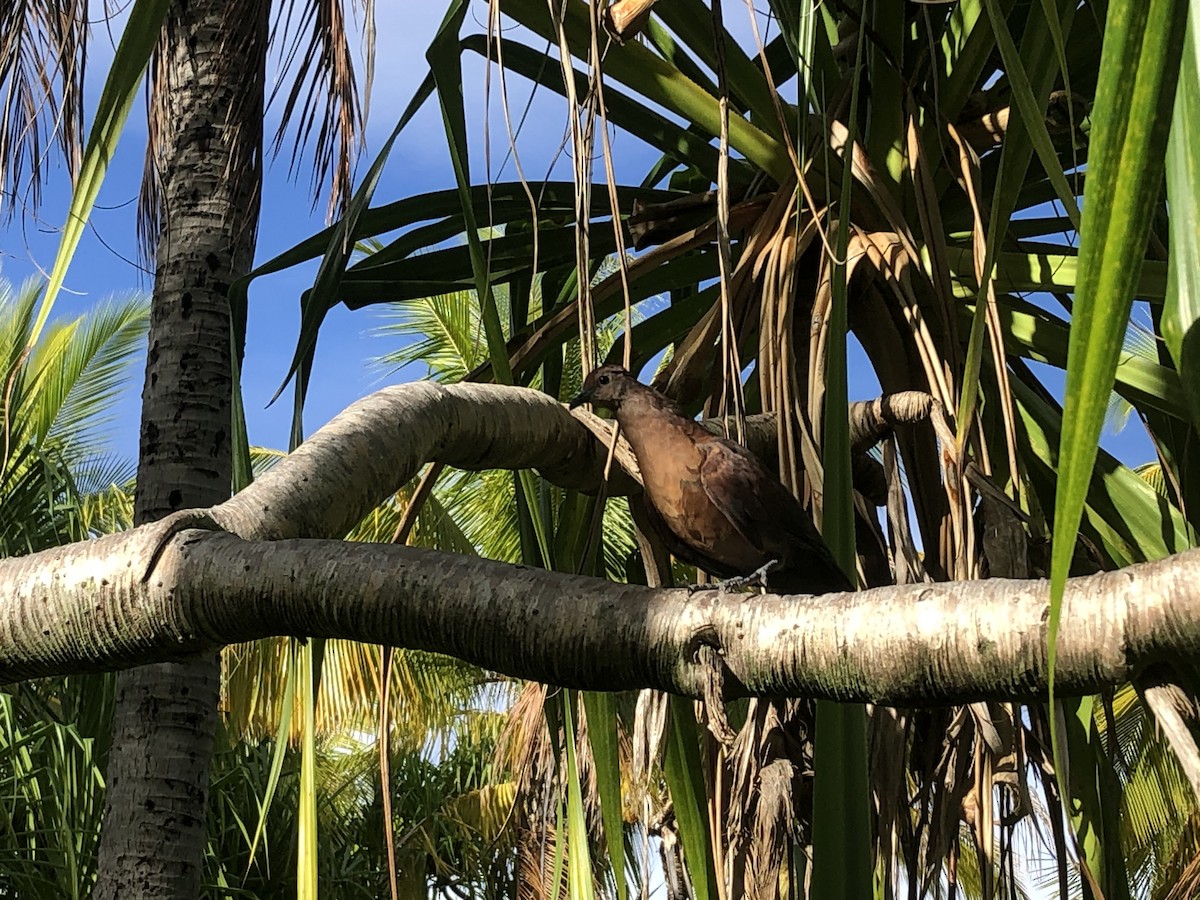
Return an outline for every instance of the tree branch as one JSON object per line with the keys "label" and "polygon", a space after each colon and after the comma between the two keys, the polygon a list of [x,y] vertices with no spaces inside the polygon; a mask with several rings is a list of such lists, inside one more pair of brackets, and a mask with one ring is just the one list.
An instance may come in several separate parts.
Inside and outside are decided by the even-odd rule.
{"label": "tree branch", "polygon": [[[222,529],[248,539],[343,536],[430,461],[466,470],[535,468],[553,484],[589,493],[600,490],[607,454],[607,423],[579,410],[576,417],[551,396],[531,389],[483,384],[442,385],[420,382],[385,388],[351,405],[245,490],[209,512]],[[862,440],[873,444],[889,425],[927,415],[928,407],[910,399],[928,396],[909,392],[852,406],[852,416]],[[776,453],[773,417],[755,417],[747,432],[749,447],[769,460]],[[640,492],[635,465],[625,453],[633,477],[620,467],[613,468],[608,488],[609,497]]]}
{"label": "tree branch", "polygon": [[[644,588],[414,548],[317,540],[247,541],[225,534],[190,529],[170,538],[149,579],[142,579],[145,563],[169,528],[158,524],[0,564],[0,680],[113,668],[179,658],[229,643],[279,634],[350,639],[443,652],[509,675],[594,690],[653,688],[700,697],[708,677],[699,649],[711,646],[723,661],[726,695],[801,696],[910,706],[1045,695],[1045,626],[1048,596],[1046,582],[1001,580],[892,587],[851,594],[786,597],[718,594]],[[1166,560],[1070,580],[1065,597],[1056,675],[1060,695],[1089,693],[1129,678],[1143,665],[1175,655],[1200,652],[1200,550]]]}
{"label": "tree branch", "polygon": [[[528,389],[482,384],[442,385],[420,382],[385,388],[351,405],[245,490],[210,512],[224,530],[252,539],[343,536],[429,462],[439,462],[464,470],[535,468],[555,485],[591,493],[600,489],[607,452],[562,404],[545,393]],[[609,493],[617,496],[641,489],[622,472],[615,469]]]}
{"label": "tree branch", "polygon": [[[723,660],[722,682],[728,695],[796,695],[908,705],[1039,696],[1045,691],[1045,583],[1006,580],[900,587],[818,598],[701,594],[617,584],[411,548],[296,538],[341,535],[430,461],[467,469],[535,467],[556,484],[583,490],[599,488],[606,456],[602,444],[555,400],[535,391],[486,385],[441,386],[423,383],[385,389],[351,406],[255,484],[225,503],[116,535],[0,563],[0,680],[117,668],[186,657],[230,643],[279,634],[345,638],[448,653],[502,673],[568,686],[610,690],[651,687],[699,697],[712,679],[711,658]],[[1071,581],[1065,598],[1057,668],[1058,689],[1064,694],[1087,692],[1124,680],[1145,664],[1200,649],[1200,550],[1165,561]],[[905,421],[928,413],[916,396],[861,411],[868,420]],[[637,490],[635,479],[614,471],[613,493]],[[769,422],[749,431],[771,444]]]}

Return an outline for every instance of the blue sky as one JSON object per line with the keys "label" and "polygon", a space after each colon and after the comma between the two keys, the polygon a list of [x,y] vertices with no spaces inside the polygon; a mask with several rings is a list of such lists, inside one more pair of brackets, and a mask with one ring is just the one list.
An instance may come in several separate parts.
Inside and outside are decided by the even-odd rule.
{"label": "blue sky", "polygon": [[[144,111],[139,101],[129,119],[56,308],[56,315],[74,316],[111,294],[151,288],[151,278],[136,265],[136,206],[146,138]],[[298,329],[298,297],[312,282],[317,266],[313,263],[264,278],[252,286],[244,390],[251,441],[265,446],[286,447],[290,424],[290,393],[268,409],[268,402],[287,373]],[[357,166],[363,174],[428,71],[424,54],[445,11],[437,4],[377,4],[378,47],[365,150]],[[398,379],[370,361],[396,345],[369,333],[382,322],[379,313],[370,309],[353,312],[338,307],[329,314],[319,341],[305,423],[309,434],[355,399]],[[289,177],[290,144],[267,167],[256,261],[261,263],[324,227],[325,197],[313,201],[310,185],[311,160],[302,160],[294,178]],[[36,218],[30,209],[19,209],[11,224],[0,227],[0,275],[16,283],[48,271],[53,263],[60,228],[70,202],[70,185],[61,159],[49,157],[53,172]],[[436,102],[428,102],[394,148],[375,195],[378,203],[455,185]],[[542,92],[521,135],[523,163],[530,178],[542,177],[561,144],[566,120],[565,100]],[[136,455],[141,370],[133,373],[122,401],[114,438],[120,452]],[[113,49],[103,26],[98,27],[89,51],[88,113],[94,109]],[[476,56],[464,56],[469,121],[476,138],[482,136],[484,68]],[[637,179],[654,158],[643,144],[618,137],[616,149]],[[494,159],[501,160],[508,141],[495,87],[489,120]],[[514,78],[510,83],[513,107],[524,104],[529,86]],[[270,109],[265,129],[269,141],[279,124],[279,109]],[[564,153],[556,167],[556,177],[570,179],[569,160]],[[486,174],[481,156],[471,161],[477,182]],[[113,34],[118,36],[124,18],[112,21]],[[499,177],[513,178],[511,166]]]}
{"label": "blue sky", "polygon": [[[62,314],[76,314],[111,293],[150,288],[152,279],[136,266],[136,204],[146,138],[144,110],[138,102],[127,125],[56,309]],[[291,406],[286,397],[269,409],[265,406],[287,372],[298,326],[297,296],[312,281],[314,265],[278,274],[253,287],[244,387],[252,442],[286,448]],[[380,29],[389,43],[379,54],[366,153],[378,149],[395,117],[424,75],[424,51],[438,24],[437,12],[425,4],[402,5],[408,14],[401,28],[398,5],[380,4]],[[373,324],[373,315],[350,315],[340,308],[331,314],[319,347],[308,421],[318,426],[353,400],[376,388],[379,375],[366,361],[386,349],[380,340],[365,336]],[[267,259],[323,227],[324,201],[312,202],[307,170],[290,179],[286,154],[267,167],[257,259]],[[69,204],[69,183],[61,160],[55,160],[55,175],[45,193],[39,221],[27,213],[0,234],[0,273],[18,282],[52,266],[60,227]],[[452,183],[453,174],[434,141],[409,140],[397,151],[379,192],[388,199],[414,190],[416,185]],[[122,404],[116,439],[120,451],[136,455],[141,372],[135,372]],[[113,49],[106,33],[97,29],[90,55],[89,110],[93,109]],[[430,135],[439,124],[433,106],[413,126],[413,135]],[[278,109],[272,109],[265,130],[271,136],[279,122]],[[360,171],[371,159],[365,155]]]}
{"label": "blue sky", "polygon": [[[59,315],[76,315],[109,294],[150,288],[150,277],[136,266],[135,216],[146,134],[143,110],[138,102],[127,126],[56,309]],[[286,448],[291,411],[289,394],[270,407],[266,406],[288,370],[298,328],[298,297],[313,281],[315,263],[263,278],[252,286],[244,390],[251,442]],[[329,314],[319,341],[305,423],[309,434],[355,399],[396,380],[421,377],[421,372],[388,373],[370,361],[396,345],[369,333],[381,323],[379,312],[369,309],[351,312],[339,307]],[[426,73],[425,52],[445,11],[440,4],[377,4],[377,56],[366,148],[357,168],[363,174]],[[292,179],[287,150],[267,167],[256,261],[263,262],[324,227],[325,198],[312,201],[308,160]],[[18,283],[51,267],[69,200],[69,185],[61,161],[51,157],[54,169],[37,219],[29,209],[19,210],[9,226],[0,226],[0,275]],[[420,112],[396,145],[375,196],[381,202],[455,185],[437,105],[431,102]],[[567,119],[566,101],[544,91],[536,100],[521,135],[522,160],[529,178],[541,178],[557,154],[556,178],[570,179],[569,156],[558,153]],[[141,368],[132,373],[120,407],[114,439],[117,450],[131,458],[136,454]],[[484,68],[476,56],[464,58],[468,119],[477,152],[482,149]],[[614,147],[619,180],[638,181],[657,155],[634,139],[617,134]],[[1150,444],[1135,421],[1118,435],[1106,433],[1104,445],[1130,463],[1152,459]],[[92,112],[113,48],[103,26],[96,29],[89,55],[88,112]],[[493,160],[501,160],[508,144],[495,80],[489,121]],[[851,397],[865,399],[878,391],[868,365],[856,363],[851,359]],[[510,77],[510,104],[517,110],[528,96],[528,84]],[[279,110],[271,109],[265,128],[269,139],[278,125]],[[472,162],[476,182],[486,175],[481,151]],[[1058,373],[1046,371],[1052,388],[1062,385]],[[492,172],[495,180],[514,177],[511,168],[505,173]],[[115,35],[124,24],[119,17],[111,25]],[[482,15],[487,6],[475,3],[471,11]]]}

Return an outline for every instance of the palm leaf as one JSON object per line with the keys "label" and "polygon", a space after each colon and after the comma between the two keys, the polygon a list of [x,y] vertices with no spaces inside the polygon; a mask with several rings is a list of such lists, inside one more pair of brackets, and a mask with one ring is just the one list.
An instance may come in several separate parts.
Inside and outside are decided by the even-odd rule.
{"label": "palm leaf", "polygon": [[149,300],[144,295],[98,304],[87,315],[73,322],[55,326],[31,356],[30,366],[37,384],[37,403],[31,412],[33,432],[39,440],[57,440],[68,446],[94,444],[106,438],[114,416],[112,408],[119,394],[127,385],[130,365],[145,339],[149,315]]}

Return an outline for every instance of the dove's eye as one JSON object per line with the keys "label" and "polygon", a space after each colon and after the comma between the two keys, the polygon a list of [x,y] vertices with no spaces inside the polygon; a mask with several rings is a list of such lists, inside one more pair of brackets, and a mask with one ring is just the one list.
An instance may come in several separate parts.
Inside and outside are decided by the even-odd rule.
{"label": "dove's eye", "polygon": [[599,384],[603,385],[607,385],[610,381],[610,377],[607,375],[601,375],[598,379]]}

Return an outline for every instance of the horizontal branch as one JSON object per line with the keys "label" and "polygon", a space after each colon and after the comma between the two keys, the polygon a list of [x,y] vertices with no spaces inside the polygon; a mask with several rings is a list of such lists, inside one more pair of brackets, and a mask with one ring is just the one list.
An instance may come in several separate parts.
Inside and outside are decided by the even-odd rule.
{"label": "horizontal branch", "polygon": [[[413,548],[319,540],[247,541],[219,532],[188,530],[172,536],[169,522],[0,563],[0,680],[121,667],[178,658],[239,641],[280,634],[351,639],[447,653],[501,673],[572,687],[605,690],[653,688],[699,697],[708,678],[699,649],[710,645],[723,661],[726,695],[803,696],[907,706],[1042,696],[1046,689],[1045,629],[1048,591],[1045,581],[990,581],[888,587],[854,594],[786,597],[656,590]],[[1142,665],[1176,654],[1200,653],[1200,551],[1068,582],[1056,668],[1059,693],[1089,693],[1127,679]]]}

